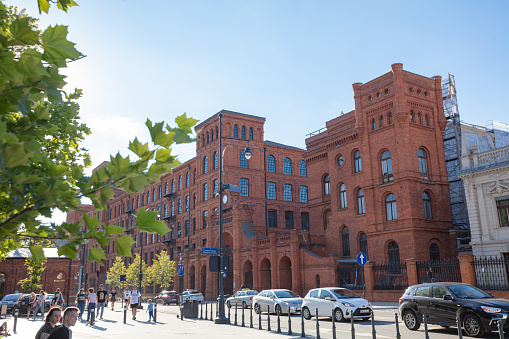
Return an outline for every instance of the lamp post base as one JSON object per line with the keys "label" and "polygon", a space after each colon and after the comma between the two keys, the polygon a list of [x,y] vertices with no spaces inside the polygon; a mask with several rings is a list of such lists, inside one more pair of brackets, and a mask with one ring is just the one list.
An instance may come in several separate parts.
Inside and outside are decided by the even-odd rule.
{"label": "lamp post base", "polygon": [[227,324],[228,320],[228,318],[224,317],[218,317],[214,319],[214,323],[217,324]]}

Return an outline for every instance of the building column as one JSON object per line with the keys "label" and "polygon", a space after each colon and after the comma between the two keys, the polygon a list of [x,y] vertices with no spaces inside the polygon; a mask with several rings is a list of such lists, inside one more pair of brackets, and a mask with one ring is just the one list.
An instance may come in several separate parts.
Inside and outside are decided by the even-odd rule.
{"label": "building column", "polygon": [[298,239],[298,233],[292,233],[291,246],[292,276],[292,291],[296,292],[297,294],[302,295],[302,288],[300,276],[301,267],[300,262],[300,254],[299,245],[300,243]]}
{"label": "building column", "polygon": [[270,257],[271,263],[271,288],[273,289],[275,288],[279,288],[279,283],[277,255],[276,242],[276,234],[274,233],[269,234],[270,240],[270,247],[271,259]]}
{"label": "building column", "polygon": [[366,299],[371,300],[373,299],[373,294],[375,282],[375,279],[373,270],[374,262],[370,261],[368,261],[364,266],[364,273],[365,287]]}
{"label": "building column", "polygon": [[408,285],[410,286],[417,285],[418,283],[418,278],[417,265],[418,259],[413,258],[411,259],[405,259],[406,262],[407,272]]}
{"label": "building column", "polygon": [[461,274],[462,282],[467,284],[476,285],[476,279],[475,272],[473,264],[474,256],[470,255],[468,256],[459,256],[457,257],[459,261]]}

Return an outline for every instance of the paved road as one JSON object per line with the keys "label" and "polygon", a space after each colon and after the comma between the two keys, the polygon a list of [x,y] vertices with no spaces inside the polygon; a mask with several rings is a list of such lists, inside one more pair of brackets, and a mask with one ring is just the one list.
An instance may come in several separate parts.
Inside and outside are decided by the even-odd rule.
{"label": "paved road", "polygon": [[[236,339],[241,338],[266,339],[299,338],[301,334],[301,316],[291,316],[293,335],[288,336],[288,315],[280,318],[282,335],[277,333],[277,318],[274,314],[270,314],[271,331],[267,331],[267,313],[263,314],[261,323],[263,330],[258,330],[258,316],[253,313],[253,328],[249,328],[250,320],[248,309],[245,313],[245,327],[240,326],[242,319],[240,309],[237,314],[238,325],[217,325],[210,321],[210,305],[207,312],[209,320],[191,319],[184,319],[176,318],[179,311],[178,306],[158,306],[158,323],[147,322],[148,316],[145,310],[139,312],[135,322],[128,315],[127,323],[123,325],[123,313],[118,307],[116,311],[105,310],[105,319],[97,321],[96,325],[91,327],[79,322],[73,329],[73,339],[90,338],[124,339],[129,338],[183,338],[187,339],[206,338]],[[375,306],[375,315],[376,337],[381,339],[390,338],[396,338],[394,315],[398,307],[394,304],[380,304]],[[43,324],[41,320],[35,321],[28,321],[24,318],[19,318],[17,326],[17,333],[10,338],[32,339],[39,328]],[[445,329],[430,325],[429,339],[449,339],[458,338],[456,329]],[[356,321],[354,325],[356,338],[372,338],[372,329],[370,321]],[[331,319],[320,318],[319,325],[320,336],[324,339],[333,339],[332,324]],[[351,338],[351,323],[336,323],[336,333],[338,339]],[[425,338],[423,327],[418,331],[408,331],[400,321],[401,339]],[[316,322],[314,318],[305,322],[305,333],[308,338],[316,338]],[[7,321],[11,334],[13,331],[13,317],[9,317]],[[487,338],[499,338],[496,333],[487,334]],[[233,312],[230,317],[233,324],[234,320]],[[203,308],[203,317],[206,312]]]}

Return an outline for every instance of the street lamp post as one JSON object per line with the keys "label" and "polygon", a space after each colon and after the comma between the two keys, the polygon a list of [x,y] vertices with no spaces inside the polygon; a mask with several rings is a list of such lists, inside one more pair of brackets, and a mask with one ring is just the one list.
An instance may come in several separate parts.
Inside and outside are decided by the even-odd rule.
{"label": "street lamp post", "polygon": [[[222,141],[223,138],[222,133],[222,114],[220,111],[219,116],[219,188],[219,237],[219,258],[220,266],[218,274],[219,286],[219,295],[218,299],[219,309],[219,313],[214,323],[225,324],[228,320],[225,315],[225,311],[224,304],[225,300],[224,293],[224,265],[223,261],[224,259],[223,236],[223,194],[225,190],[222,179],[223,166]],[[249,140],[248,142],[248,146],[245,150],[244,155],[248,161],[252,154],[252,153],[249,147]],[[230,140],[235,138],[226,138]]]}

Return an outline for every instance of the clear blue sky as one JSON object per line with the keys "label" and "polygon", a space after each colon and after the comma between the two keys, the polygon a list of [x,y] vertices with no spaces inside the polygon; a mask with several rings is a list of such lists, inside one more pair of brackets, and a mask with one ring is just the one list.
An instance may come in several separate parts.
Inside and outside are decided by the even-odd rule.
{"label": "clear blue sky", "polygon": [[[326,121],[355,108],[351,84],[358,82],[366,82],[389,71],[392,63],[401,62],[406,70],[426,76],[454,74],[457,86],[459,109],[463,121],[484,126],[489,119],[509,123],[509,116],[506,101],[509,95],[508,39],[509,33],[509,1],[333,1],[265,0],[193,1],[76,0],[80,6],[71,8],[67,14],[53,7],[48,15],[38,13],[36,0],[6,0],[7,4],[14,4],[40,19],[40,28],[56,24],[69,25],[69,38],[88,57],[72,64],[67,71],[69,86],[83,89],[84,96],[80,102],[82,120],[92,129],[93,135],[86,140],[85,147],[89,148],[95,167],[120,149],[124,155],[129,141],[136,135],[149,140],[143,125],[147,117],[154,121],[172,121],[175,116],[183,113],[202,121],[222,108],[265,117],[265,139],[304,148],[306,134],[324,127]],[[176,149],[184,161],[194,156],[194,145]]]}

